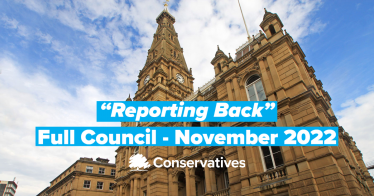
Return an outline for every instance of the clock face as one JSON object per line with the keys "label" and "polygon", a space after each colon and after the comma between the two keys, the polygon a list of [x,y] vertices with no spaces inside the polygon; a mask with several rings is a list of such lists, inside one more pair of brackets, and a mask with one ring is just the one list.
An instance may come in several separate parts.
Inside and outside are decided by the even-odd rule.
{"label": "clock face", "polygon": [[178,73],[176,76],[177,81],[180,83],[184,83],[184,79],[183,76]]}
{"label": "clock face", "polygon": [[148,83],[147,82],[150,80],[150,76],[148,74],[144,80],[144,85]]}

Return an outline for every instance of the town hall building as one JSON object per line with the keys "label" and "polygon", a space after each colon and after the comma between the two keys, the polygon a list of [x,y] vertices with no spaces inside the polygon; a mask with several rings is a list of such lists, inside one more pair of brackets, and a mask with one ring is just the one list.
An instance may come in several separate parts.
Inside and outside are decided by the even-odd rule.
{"label": "town hall building", "polygon": [[[144,66],[137,78],[138,89],[133,99],[129,97],[126,101],[278,101],[278,118],[277,122],[172,122],[122,122],[120,126],[127,127],[139,126],[144,127],[245,127],[250,126],[263,127],[276,126],[282,127],[307,126],[320,127],[339,126],[339,147],[302,147],[298,146],[266,147],[241,146],[209,147],[149,147],[145,146],[137,147],[122,146],[117,149],[114,191],[115,196],[257,196],[274,195],[281,196],[291,195],[320,196],[345,195],[371,195],[374,190],[373,180],[364,164],[361,152],[347,132],[339,125],[331,107],[331,97],[323,88],[322,82],[317,79],[313,67],[309,65],[301,48],[283,28],[283,24],[277,14],[266,11],[260,25],[261,29],[258,34],[249,38],[247,42],[238,48],[234,57],[226,54],[218,47],[211,61],[212,67],[211,71],[215,73],[215,77],[197,90],[193,86],[194,79],[192,70],[188,68],[174,26],[175,20],[166,7],[156,19],[158,26]],[[246,168],[223,167],[211,168],[199,166],[195,168],[157,168],[153,165],[146,171],[133,171],[129,166],[129,158],[138,153],[143,154],[151,165],[157,156],[167,160],[213,160],[217,159],[234,160],[245,160]]]}

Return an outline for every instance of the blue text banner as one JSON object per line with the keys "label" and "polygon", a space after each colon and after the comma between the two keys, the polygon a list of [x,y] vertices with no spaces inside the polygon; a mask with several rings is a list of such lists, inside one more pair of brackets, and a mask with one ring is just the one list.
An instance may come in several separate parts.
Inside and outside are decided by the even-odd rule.
{"label": "blue text banner", "polygon": [[100,122],[277,122],[277,102],[271,101],[97,101],[97,121]]}
{"label": "blue text banner", "polygon": [[338,127],[36,127],[36,146],[338,146]]}

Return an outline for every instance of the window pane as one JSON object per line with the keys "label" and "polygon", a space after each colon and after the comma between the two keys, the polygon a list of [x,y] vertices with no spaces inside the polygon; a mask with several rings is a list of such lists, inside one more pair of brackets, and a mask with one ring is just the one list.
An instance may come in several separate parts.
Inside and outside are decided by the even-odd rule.
{"label": "window pane", "polygon": [[271,147],[273,154],[275,153],[280,152],[280,147],[278,146],[273,146]]}
{"label": "window pane", "polygon": [[265,165],[267,170],[272,169],[273,169],[274,166],[273,165],[272,161],[271,156],[268,156],[264,157],[264,159]]}
{"label": "window pane", "polygon": [[263,146],[261,147],[263,154],[264,157],[270,155],[270,151],[268,146]]}
{"label": "window pane", "polygon": [[247,88],[249,99],[249,101],[258,101],[255,93],[254,86],[250,86]]}
{"label": "window pane", "polygon": [[266,98],[265,94],[261,80],[259,80],[259,81],[255,83],[256,88],[259,100],[260,101],[265,100]]}
{"label": "window pane", "polygon": [[254,82],[261,77],[257,76],[259,75],[254,75],[249,78],[248,79],[246,82],[246,85],[249,85]]}
{"label": "window pane", "polygon": [[281,152],[280,151],[278,152],[273,154],[273,156],[275,163],[276,167],[282,166],[284,163],[283,161]]}

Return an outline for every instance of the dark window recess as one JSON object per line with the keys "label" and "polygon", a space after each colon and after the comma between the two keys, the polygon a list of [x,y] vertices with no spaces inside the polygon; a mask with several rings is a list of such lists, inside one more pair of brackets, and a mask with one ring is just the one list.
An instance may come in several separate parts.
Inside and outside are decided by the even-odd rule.
{"label": "dark window recess", "polygon": [[276,33],[275,29],[273,25],[270,25],[269,28],[271,35],[274,35]]}

